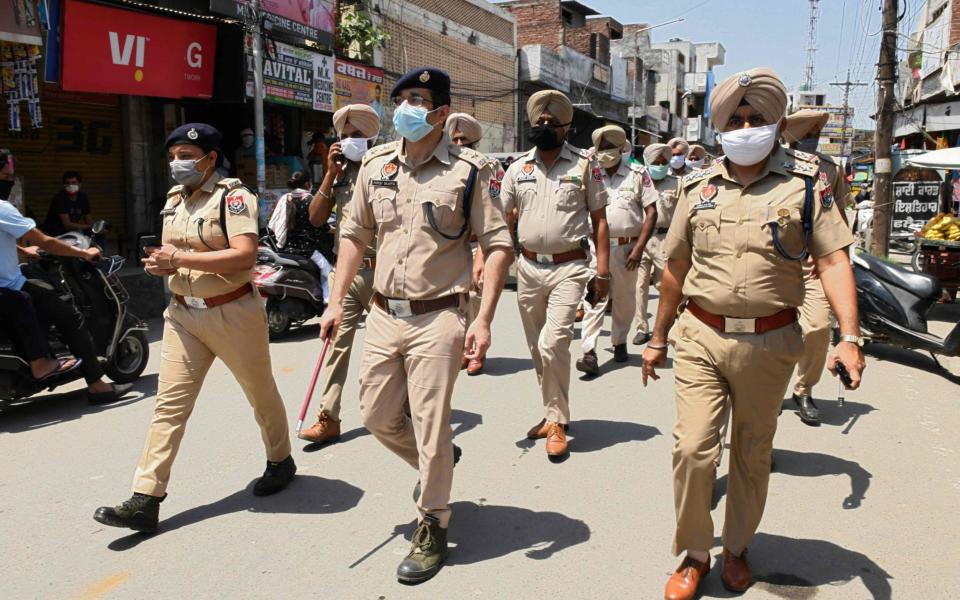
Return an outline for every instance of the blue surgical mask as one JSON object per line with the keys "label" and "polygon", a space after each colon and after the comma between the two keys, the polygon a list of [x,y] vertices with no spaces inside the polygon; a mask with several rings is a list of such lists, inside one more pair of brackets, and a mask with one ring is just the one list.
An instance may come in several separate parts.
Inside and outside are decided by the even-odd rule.
{"label": "blue surgical mask", "polygon": [[426,121],[429,113],[425,108],[419,107],[414,107],[405,102],[396,108],[393,114],[393,124],[397,133],[408,141],[416,142],[422,139],[430,133],[435,127]]}
{"label": "blue surgical mask", "polygon": [[647,164],[646,167],[652,179],[658,181],[663,179],[667,176],[669,168],[670,168],[669,164],[658,165],[652,164]]}

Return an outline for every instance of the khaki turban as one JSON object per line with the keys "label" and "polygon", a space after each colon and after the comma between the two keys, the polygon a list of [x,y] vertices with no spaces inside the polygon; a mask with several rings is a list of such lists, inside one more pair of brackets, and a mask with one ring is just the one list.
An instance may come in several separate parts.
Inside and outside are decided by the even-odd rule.
{"label": "khaki turban", "polygon": [[347,123],[351,124],[355,127],[367,138],[372,138],[377,136],[380,130],[380,118],[376,111],[368,105],[364,104],[351,104],[341,108],[334,113],[333,118],[333,124],[338,135],[342,134],[344,128]]}
{"label": "khaki turban", "polygon": [[602,140],[605,139],[617,148],[622,149],[628,145],[626,133],[621,127],[614,125],[607,125],[593,131],[592,136],[593,145],[598,151]]}
{"label": "khaki turban", "polygon": [[448,136],[452,138],[455,132],[459,131],[466,136],[468,145],[478,142],[482,137],[482,125],[472,116],[465,113],[454,113],[448,116],[446,124],[446,132]]}
{"label": "khaki turban", "polygon": [[682,146],[682,151],[685,156],[689,151],[689,145],[686,141],[679,137],[675,137],[667,142],[667,144],[671,150],[675,148],[678,145]]}
{"label": "khaki turban", "polygon": [[700,145],[694,144],[689,147],[688,156],[691,160],[697,160],[706,158],[706,152],[704,147]]}
{"label": "khaki turban", "polygon": [[783,137],[788,144],[796,142],[808,136],[811,132],[821,130],[829,119],[829,114],[825,112],[811,109],[802,109],[786,117]]}
{"label": "khaki turban", "polygon": [[643,153],[644,163],[653,164],[656,159],[661,156],[669,161],[671,157],[671,150],[669,145],[661,143],[656,143],[646,146]]}
{"label": "khaki turban", "polygon": [[767,68],[758,67],[747,71],[735,74],[722,81],[711,93],[709,107],[712,119],[718,131],[724,131],[730,118],[743,100],[755,109],[771,124],[780,120],[784,115],[787,103],[787,93],[783,83],[773,71]]}
{"label": "khaki turban", "polygon": [[573,118],[573,108],[572,104],[567,96],[561,92],[556,90],[544,90],[535,93],[529,98],[526,107],[527,114],[531,125],[535,126],[537,121],[544,112],[548,112],[555,117],[556,117],[561,125],[569,124]]}

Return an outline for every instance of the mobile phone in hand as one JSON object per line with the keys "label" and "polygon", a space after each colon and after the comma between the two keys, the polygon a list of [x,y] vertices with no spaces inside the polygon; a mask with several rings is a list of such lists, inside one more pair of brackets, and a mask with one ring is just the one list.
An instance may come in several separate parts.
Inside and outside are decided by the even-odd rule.
{"label": "mobile phone in hand", "polygon": [[140,251],[143,257],[149,256],[147,249],[152,248],[160,247],[162,244],[158,236],[154,235],[142,235],[138,240]]}
{"label": "mobile phone in hand", "polygon": [[841,362],[837,361],[835,368],[836,368],[837,374],[839,378],[843,384],[847,389],[850,389],[852,385],[852,379],[845,365]]}

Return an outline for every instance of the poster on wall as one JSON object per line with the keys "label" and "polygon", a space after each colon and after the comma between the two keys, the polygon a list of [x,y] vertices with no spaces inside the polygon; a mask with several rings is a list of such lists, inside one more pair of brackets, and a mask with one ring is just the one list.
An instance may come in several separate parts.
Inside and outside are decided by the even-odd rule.
{"label": "poster on wall", "polygon": [[313,63],[314,67],[314,86],[313,109],[318,111],[331,112],[335,111],[334,104],[334,74],[335,60],[333,56],[315,54]]}
{"label": "poster on wall", "polygon": [[22,44],[35,45],[42,45],[42,40],[40,33],[40,16],[37,9],[37,3],[33,0],[5,0],[0,6],[0,41]]}
{"label": "poster on wall", "polygon": [[336,58],[335,91],[334,105],[336,110],[344,106],[356,103],[367,104],[373,107],[383,122],[384,116],[384,92],[383,88],[384,74],[382,69]]}
{"label": "poster on wall", "polygon": [[893,182],[894,199],[894,213],[891,219],[891,233],[910,233],[914,226],[922,226],[939,212],[941,183],[937,181]]}
{"label": "poster on wall", "polygon": [[[265,100],[274,103],[329,112],[333,111],[333,57],[316,53],[311,51],[272,40],[266,38],[264,46],[263,79]],[[253,97],[252,57],[248,56],[248,72],[247,95]]]}

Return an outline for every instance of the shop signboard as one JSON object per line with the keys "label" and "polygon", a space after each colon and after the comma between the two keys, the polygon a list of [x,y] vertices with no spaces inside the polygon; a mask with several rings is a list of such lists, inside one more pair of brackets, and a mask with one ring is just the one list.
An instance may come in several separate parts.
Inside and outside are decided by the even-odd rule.
{"label": "shop signboard", "polygon": [[36,0],[6,0],[0,9],[0,41],[32,45],[42,45],[42,40],[40,33],[40,16],[37,10],[38,6]]}
{"label": "shop signboard", "polygon": [[[259,0],[259,10],[262,16],[264,30],[270,37],[283,40],[296,45],[333,50],[335,25],[334,0]],[[251,0],[210,0],[210,12],[242,21],[252,21]]]}
{"label": "shop signboard", "polygon": [[367,65],[337,58],[335,73],[335,96],[334,100],[335,110],[350,104],[359,103],[371,105],[383,121],[384,116],[384,92],[383,87],[384,75],[383,70]]}
{"label": "shop signboard", "polygon": [[69,91],[124,94],[173,98],[211,98],[214,78],[214,59],[216,52],[216,26],[173,19],[73,0],[65,2],[65,21],[63,36],[62,89]]}
{"label": "shop signboard", "polygon": [[[264,100],[278,104],[329,112],[333,112],[333,73],[334,57],[265,38],[263,68]],[[252,56],[248,54],[247,96],[253,98]]]}
{"label": "shop signboard", "polygon": [[893,183],[894,199],[894,212],[891,222],[891,233],[911,233],[911,225],[923,225],[939,212],[941,181],[906,181]]}

